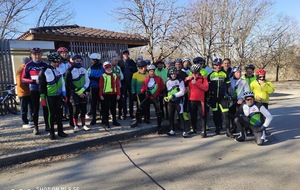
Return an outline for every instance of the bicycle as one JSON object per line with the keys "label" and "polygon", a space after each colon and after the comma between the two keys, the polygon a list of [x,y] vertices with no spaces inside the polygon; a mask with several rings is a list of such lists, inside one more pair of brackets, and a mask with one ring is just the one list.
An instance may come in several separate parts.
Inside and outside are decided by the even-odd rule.
{"label": "bicycle", "polygon": [[14,114],[18,114],[18,104],[16,100],[15,87],[16,85],[14,84],[12,84],[7,86],[6,90],[0,92],[0,93],[5,94],[7,94],[4,97],[0,96],[0,112],[6,114],[8,112]]}

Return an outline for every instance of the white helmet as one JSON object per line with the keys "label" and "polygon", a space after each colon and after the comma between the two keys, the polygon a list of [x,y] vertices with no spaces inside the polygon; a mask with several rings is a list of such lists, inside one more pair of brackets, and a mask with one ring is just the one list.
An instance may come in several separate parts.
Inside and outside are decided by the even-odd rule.
{"label": "white helmet", "polygon": [[89,58],[92,59],[96,59],[100,60],[101,59],[101,55],[98,53],[93,53],[89,55]]}
{"label": "white helmet", "polygon": [[147,70],[150,71],[151,70],[155,70],[156,68],[154,64],[151,64],[147,66]]}

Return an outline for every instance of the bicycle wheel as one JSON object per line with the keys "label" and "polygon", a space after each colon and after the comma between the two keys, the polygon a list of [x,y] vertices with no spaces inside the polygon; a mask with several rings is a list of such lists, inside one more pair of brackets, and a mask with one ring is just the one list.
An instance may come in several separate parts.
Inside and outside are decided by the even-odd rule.
{"label": "bicycle wheel", "polygon": [[9,97],[4,103],[5,108],[7,112],[14,114],[18,114],[17,102],[15,98],[11,97]]}

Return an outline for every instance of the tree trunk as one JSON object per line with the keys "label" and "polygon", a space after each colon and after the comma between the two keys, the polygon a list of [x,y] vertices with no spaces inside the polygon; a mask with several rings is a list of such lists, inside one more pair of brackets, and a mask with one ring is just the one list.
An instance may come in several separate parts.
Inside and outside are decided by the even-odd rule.
{"label": "tree trunk", "polygon": [[276,67],[276,82],[280,81],[279,80],[279,64],[277,64]]}

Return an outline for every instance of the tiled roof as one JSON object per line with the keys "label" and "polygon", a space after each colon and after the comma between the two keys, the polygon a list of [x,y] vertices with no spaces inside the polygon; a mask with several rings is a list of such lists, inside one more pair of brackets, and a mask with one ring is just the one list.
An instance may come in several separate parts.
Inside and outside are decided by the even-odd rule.
{"label": "tiled roof", "polygon": [[66,36],[71,37],[69,36],[77,37],[98,38],[104,39],[119,40],[123,40],[144,41],[148,41],[148,39],[142,36],[134,34],[129,34],[118,32],[110,31],[99,29],[92,28],[79,26],[75,24],[74,25],[54,26],[49,26],[43,27],[33,28],[23,34],[17,39],[22,40],[26,40],[30,35],[34,35],[43,34],[60,37]]}

